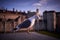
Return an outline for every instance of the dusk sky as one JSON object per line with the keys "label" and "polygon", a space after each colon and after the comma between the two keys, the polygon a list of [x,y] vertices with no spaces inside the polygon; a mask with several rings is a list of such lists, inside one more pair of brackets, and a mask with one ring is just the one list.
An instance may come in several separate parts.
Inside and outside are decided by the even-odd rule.
{"label": "dusk sky", "polygon": [[12,10],[14,8],[18,10],[19,11],[20,10],[25,11],[32,10],[30,11],[35,11],[37,7],[39,8],[41,13],[46,10],[51,10],[60,11],[60,0],[0,0],[0,8],[3,7],[7,8],[8,10]]}

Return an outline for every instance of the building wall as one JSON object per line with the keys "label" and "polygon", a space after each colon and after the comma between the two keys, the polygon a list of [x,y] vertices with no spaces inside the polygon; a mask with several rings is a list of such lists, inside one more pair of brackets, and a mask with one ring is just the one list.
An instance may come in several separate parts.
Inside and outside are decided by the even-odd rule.
{"label": "building wall", "polygon": [[43,20],[44,26],[44,30],[47,30],[47,11],[46,11],[44,12],[43,13]]}
{"label": "building wall", "polygon": [[57,12],[56,15],[56,32],[60,32],[60,12]]}
{"label": "building wall", "polygon": [[41,30],[45,30],[45,26],[44,25],[43,20],[39,20],[38,23],[36,20],[34,27],[34,29],[38,31]]}
{"label": "building wall", "polygon": [[1,29],[3,29],[3,25],[1,21],[0,24],[0,32],[4,31]]}
{"label": "building wall", "polygon": [[45,26],[45,30],[50,31],[54,31],[56,28],[56,12],[54,11],[46,11],[43,13],[43,17]]}
{"label": "building wall", "polygon": [[[11,32],[13,28],[20,24],[24,19],[25,21],[26,17],[25,19],[26,15],[16,13],[15,15],[15,13],[7,12],[3,12],[1,13],[0,14],[0,19],[1,17],[2,21],[0,21],[0,32],[5,32],[3,31],[7,32]],[[19,15],[21,17],[16,21],[14,21]],[[8,21],[6,20],[11,19],[13,20]],[[3,22],[4,20],[5,24]],[[21,21],[21,20],[22,20],[22,21]]]}
{"label": "building wall", "polygon": [[28,13],[28,18],[31,17],[36,14],[36,12],[32,12],[28,11],[27,15]]}
{"label": "building wall", "polygon": [[12,27],[10,22],[6,22],[5,25],[5,32],[7,32],[11,31]]}
{"label": "building wall", "polygon": [[53,13],[47,13],[47,30],[50,31],[54,31],[53,26],[54,26],[53,23],[54,19],[53,18]]}

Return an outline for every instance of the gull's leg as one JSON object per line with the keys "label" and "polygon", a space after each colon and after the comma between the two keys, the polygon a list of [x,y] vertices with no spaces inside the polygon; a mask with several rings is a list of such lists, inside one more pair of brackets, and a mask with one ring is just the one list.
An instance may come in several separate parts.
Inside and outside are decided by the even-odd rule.
{"label": "gull's leg", "polygon": [[28,27],[27,30],[28,34],[30,31],[31,27]]}
{"label": "gull's leg", "polygon": [[27,33],[29,33],[29,28],[27,28]]}

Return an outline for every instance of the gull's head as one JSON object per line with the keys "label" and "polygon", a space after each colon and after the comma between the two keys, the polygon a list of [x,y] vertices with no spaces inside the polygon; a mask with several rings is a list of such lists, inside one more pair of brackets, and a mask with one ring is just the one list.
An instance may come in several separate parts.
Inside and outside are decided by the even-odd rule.
{"label": "gull's head", "polygon": [[40,16],[39,9],[36,9],[36,14],[35,14],[37,17],[37,19],[40,19]]}
{"label": "gull's head", "polygon": [[34,15],[39,16],[40,15],[39,10],[40,9],[36,9],[36,14]]}

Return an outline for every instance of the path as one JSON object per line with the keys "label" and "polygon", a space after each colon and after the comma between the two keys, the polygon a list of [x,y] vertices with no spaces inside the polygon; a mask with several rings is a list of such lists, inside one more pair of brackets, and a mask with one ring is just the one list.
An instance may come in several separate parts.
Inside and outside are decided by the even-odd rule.
{"label": "path", "polygon": [[59,39],[52,37],[41,34],[34,32],[27,33],[25,32],[21,32],[17,33],[9,33],[1,34],[0,32],[0,40],[59,40]]}

